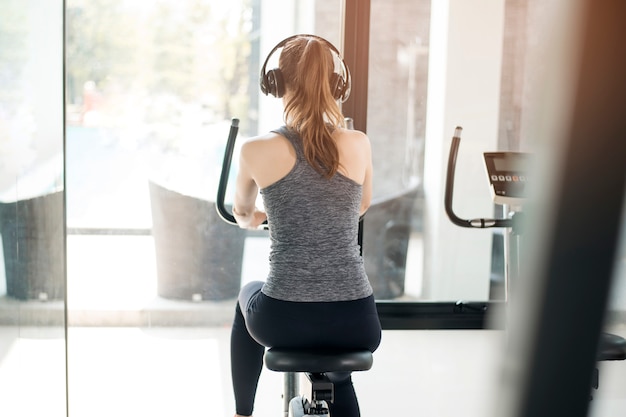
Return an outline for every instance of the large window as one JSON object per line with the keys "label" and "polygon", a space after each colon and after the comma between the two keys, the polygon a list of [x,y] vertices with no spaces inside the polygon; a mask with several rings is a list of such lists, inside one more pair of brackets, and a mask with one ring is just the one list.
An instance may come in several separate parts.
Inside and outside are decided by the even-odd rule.
{"label": "large window", "polygon": [[[179,414],[181,405],[188,415],[224,415],[233,409],[228,370],[228,333],[239,287],[249,280],[265,278],[269,248],[267,232],[248,232],[227,224],[216,215],[215,202],[224,149],[232,118],[240,119],[239,141],[282,124],[281,100],[262,95],[258,87],[259,71],[268,52],[281,40],[296,33],[314,33],[341,47],[342,3],[338,0],[291,2],[271,0],[237,0],[228,2],[205,0],[161,0],[150,3],[124,0],[67,0],[67,213],[69,349],[70,412],[74,415],[93,415],[92,403],[99,403],[104,391],[118,402],[100,406],[104,414],[119,414],[118,407],[137,415]],[[266,398],[280,398],[280,374],[263,376],[279,381],[260,385],[272,391]],[[171,361],[164,373],[156,371],[170,350],[184,353]],[[128,376],[117,384],[89,388],[100,381],[113,381],[121,374]],[[275,408],[267,414],[279,414],[280,401],[267,401]],[[92,354],[103,356],[96,364],[90,361]],[[173,374],[179,375],[179,384],[171,384]],[[141,383],[148,369],[150,383]],[[198,369],[196,377],[188,377],[191,369]],[[278,65],[276,55],[267,67]],[[142,396],[150,396],[151,401],[142,403]],[[237,170],[235,156],[232,176]]]}
{"label": "large window", "polygon": [[[272,1],[245,0],[225,3],[206,1],[158,1],[150,5],[128,1],[92,1],[70,0],[67,4],[67,48],[68,126],[67,133],[69,282],[76,296],[70,300],[70,310],[85,303],[137,305],[158,296],[188,301],[233,299],[243,279],[261,279],[265,261],[257,252],[267,250],[266,236],[246,233],[222,222],[213,208],[226,139],[232,117],[240,119],[240,137],[251,136],[282,123],[280,100],[263,96],[258,89],[258,73],[267,52],[283,38],[299,32],[317,33],[340,45],[340,1],[304,2],[280,7]],[[89,275],[92,283],[85,283],[85,259],[90,257],[109,266]],[[115,262],[108,262],[96,254],[104,253]],[[282,25],[271,24],[278,18]]]}
{"label": "large window", "polygon": [[66,388],[65,289],[63,131],[63,1],[33,0],[0,0],[0,337],[0,415],[7,416],[45,415],[55,417],[66,416]]}

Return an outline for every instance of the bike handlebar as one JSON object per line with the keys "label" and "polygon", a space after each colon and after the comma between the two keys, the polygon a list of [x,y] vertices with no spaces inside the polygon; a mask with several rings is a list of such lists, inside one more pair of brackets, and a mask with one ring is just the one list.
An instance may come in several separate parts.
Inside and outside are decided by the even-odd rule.
{"label": "bike handlebar", "polygon": [[[237,222],[232,213],[227,210],[225,203],[225,198],[228,181],[235,144],[235,141],[238,133],[239,119],[233,118],[231,122],[231,125],[225,149],[217,194],[216,208],[218,213],[223,220],[231,225],[238,226]],[[262,225],[267,229],[267,219]]]}
{"label": "bike handlebar", "polygon": [[462,127],[458,126],[455,130],[451,145],[448,162],[445,190],[444,204],[446,213],[451,221],[456,225],[461,227],[472,228],[513,227],[513,219],[509,218],[505,219],[477,218],[478,219],[463,219],[454,214],[453,205],[454,175],[455,175],[456,161],[460,144]]}

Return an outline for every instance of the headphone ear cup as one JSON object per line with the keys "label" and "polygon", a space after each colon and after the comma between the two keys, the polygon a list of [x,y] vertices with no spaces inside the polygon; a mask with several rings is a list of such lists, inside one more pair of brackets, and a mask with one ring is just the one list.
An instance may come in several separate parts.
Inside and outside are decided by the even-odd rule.
{"label": "headphone ear cup", "polygon": [[261,92],[265,95],[268,95],[269,91],[268,89],[268,85],[267,74],[264,72],[262,72],[259,78],[259,83]]}
{"label": "headphone ear cup", "polygon": [[336,100],[342,100],[343,102],[343,97],[345,90],[346,85],[344,80],[342,76],[337,73],[333,73],[330,78],[330,85],[333,96]]}
{"label": "headphone ear cup", "polygon": [[280,98],[284,95],[285,89],[283,76],[281,71],[277,68],[269,70],[265,78],[266,80],[266,88],[268,93],[278,98]]}

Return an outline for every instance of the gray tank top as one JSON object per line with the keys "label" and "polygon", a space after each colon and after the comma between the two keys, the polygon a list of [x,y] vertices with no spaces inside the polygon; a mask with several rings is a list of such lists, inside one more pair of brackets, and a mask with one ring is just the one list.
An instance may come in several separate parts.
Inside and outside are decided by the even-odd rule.
{"label": "gray tank top", "polygon": [[364,298],[373,293],[365,271],[357,240],[359,211],[362,193],[362,186],[339,173],[327,180],[309,165],[304,156],[301,137],[284,126],[274,132],[284,135],[296,150],[296,164],[286,176],[260,191],[268,218],[271,245],[269,274],[261,292],[278,300],[302,302],[325,302],[354,300]]}

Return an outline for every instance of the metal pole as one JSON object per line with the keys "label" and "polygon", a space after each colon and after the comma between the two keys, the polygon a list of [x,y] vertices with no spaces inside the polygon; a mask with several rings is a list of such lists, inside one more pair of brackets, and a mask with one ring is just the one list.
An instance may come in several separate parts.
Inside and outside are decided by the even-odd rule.
{"label": "metal pole", "polygon": [[284,416],[289,417],[289,407],[291,399],[299,395],[299,389],[298,374],[293,372],[286,372],[284,375],[284,387],[283,391],[284,409]]}

